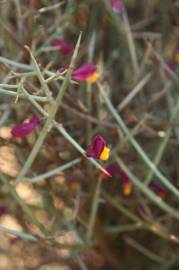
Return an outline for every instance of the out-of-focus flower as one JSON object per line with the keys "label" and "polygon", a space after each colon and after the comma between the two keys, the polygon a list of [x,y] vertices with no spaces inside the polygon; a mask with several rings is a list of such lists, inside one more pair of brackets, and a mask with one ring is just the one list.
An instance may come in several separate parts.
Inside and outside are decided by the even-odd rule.
{"label": "out-of-focus flower", "polygon": [[39,9],[41,5],[40,0],[27,0],[28,3],[30,7],[35,8],[33,9],[38,10]]}
{"label": "out-of-focus flower", "polygon": [[174,57],[175,63],[179,63],[179,47],[178,45],[175,49],[174,53]]}
{"label": "out-of-focus flower", "polygon": [[0,217],[7,213],[7,207],[3,206],[0,206]]}
{"label": "out-of-focus flower", "polygon": [[39,124],[40,124],[41,121],[40,121],[39,117],[35,116],[32,116],[28,122],[18,124],[12,128],[11,132],[13,136],[18,138],[22,138],[26,136],[32,132],[35,127]]}
{"label": "out-of-focus flower", "polygon": [[171,61],[168,63],[168,67],[173,71],[175,71],[177,67],[177,66],[179,63],[179,46],[175,46],[177,47],[174,49]]}
{"label": "out-of-focus flower", "polygon": [[109,159],[110,149],[111,148],[107,147],[107,144],[105,140],[102,136],[98,135],[96,136],[95,136],[91,144],[92,145],[89,145],[86,151],[86,155],[87,157],[91,157],[95,159],[106,160],[108,160]]}
{"label": "out-of-focus flower", "polygon": [[[118,164],[114,163],[112,164],[111,164],[106,167],[106,171],[113,177],[119,178],[121,185],[123,193],[126,196],[130,195],[132,190],[132,183],[130,179],[126,174],[119,166]],[[105,180],[109,178],[106,174],[103,173],[101,176],[102,180]]]}
{"label": "out-of-focus flower", "polygon": [[67,182],[68,188],[73,192],[77,192],[81,186],[81,183],[79,179],[68,179]]}
{"label": "out-of-focus flower", "polygon": [[164,199],[166,197],[167,193],[168,193],[166,189],[158,183],[156,181],[152,180],[149,184],[149,187],[159,196]]}
{"label": "out-of-focus flower", "polygon": [[118,0],[110,0],[110,2],[113,12],[117,13],[121,13],[124,9],[125,7],[122,1]]}
{"label": "out-of-focus flower", "polygon": [[53,41],[52,39],[51,45],[58,48],[61,53],[65,55],[70,53],[73,52],[74,48],[73,46],[64,42],[59,39],[54,39]]}
{"label": "out-of-focus flower", "polygon": [[97,68],[92,64],[88,63],[86,64],[84,64],[77,69],[74,70],[72,74],[72,78],[75,80],[80,81],[86,81],[91,84],[95,83],[100,76],[100,74],[101,73],[97,72]]}

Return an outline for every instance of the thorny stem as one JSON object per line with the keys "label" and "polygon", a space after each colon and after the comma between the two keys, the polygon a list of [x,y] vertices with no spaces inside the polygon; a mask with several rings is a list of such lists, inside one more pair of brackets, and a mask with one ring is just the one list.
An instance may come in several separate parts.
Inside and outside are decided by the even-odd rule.
{"label": "thorny stem", "polygon": [[28,171],[36,157],[39,152],[42,145],[49,131],[52,126],[52,121],[55,117],[56,114],[58,110],[62,100],[70,82],[72,70],[73,70],[74,63],[77,56],[78,51],[81,39],[81,33],[80,35],[77,42],[77,43],[70,65],[65,78],[56,98],[55,103],[56,104],[52,105],[48,115],[48,117],[33,148],[24,165],[16,180],[16,182],[18,182],[22,180]]}
{"label": "thorny stem", "polygon": [[146,164],[160,180],[165,186],[175,194],[178,199],[179,197],[179,192],[169,181],[157,168],[154,163],[150,160],[144,151],[134,138],[130,136],[130,132],[122,119],[114,107],[106,94],[104,89],[102,85],[99,83],[97,84],[100,91],[109,110],[113,116],[116,120],[119,125],[129,139],[129,140],[133,146],[139,154]]}
{"label": "thorny stem", "polygon": [[1,180],[8,189],[14,198],[24,211],[31,220],[33,224],[35,224],[45,235],[47,232],[45,228],[34,216],[31,210],[28,206],[19,196],[13,187],[2,173],[0,173],[0,178]]}
{"label": "thorny stem", "polygon": [[[159,146],[154,159],[154,163],[157,168],[159,164],[163,154],[173,130],[171,124],[171,127],[168,127],[165,132],[165,135],[162,141]],[[173,124],[174,121],[178,114],[179,108],[179,98],[176,103],[176,105],[171,115],[170,119],[170,123]],[[154,173],[152,172],[154,171],[150,170],[147,175],[145,180],[144,181],[144,182],[147,186],[148,184],[152,178]]]}

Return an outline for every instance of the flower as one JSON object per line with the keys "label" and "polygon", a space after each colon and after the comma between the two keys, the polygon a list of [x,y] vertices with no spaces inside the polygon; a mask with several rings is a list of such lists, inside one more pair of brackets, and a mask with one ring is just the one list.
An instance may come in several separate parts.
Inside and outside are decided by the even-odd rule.
{"label": "flower", "polygon": [[69,179],[68,178],[67,183],[69,190],[70,190],[74,192],[76,192],[80,189],[81,185],[81,181],[80,180],[75,178],[76,179]]}
{"label": "flower", "polygon": [[57,47],[61,53],[65,55],[70,53],[73,52],[74,48],[73,46],[64,42],[59,39],[56,39],[52,40],[52,46]]}
{"label": "flower", "polygon": [[31,133],[36,126],[40,123],[40,121],[39,117],[36,116],[32,116],[28,122],[24,123],[22,123],[18,124],[12,128],[11,132],[13,136],[18,138],[22,138],[26,136]]}
{"label": "flower", "polygon": [[87,157],[91,157],[95,159],[106,160],[110,159],[109,158],[110,149],[111,148],[107,147],[107,144],[105,140],[102,136],[99,135],[95,136],[90,146],[89,145],[86,151],[86,155]]}
{"label": "flower", "polygon": [[149,187],[159,196],[164,199],[165,198],[167,194],[167,190],[157,182],[153,180],[149,183]]}
{"label": "flower", "polygon": [[[130,179],[126,174],[120,167],[118,164],[114,163],[112,164],[111,164],[106,167],[106,171],[113,177],[116,177],[120,179],[123,193],[126,196],[130,195],[130,194],[132,190],[132,183]],[[103,173],[101,176],[102,180],[105,180],[109,178],[106,174]]]}
{"label": "flower", "polygon": [[85,79],[88,83],[92,84],[95,83],[100,76],[100,75],[99,71],[98,73],[96,68],[93,64],[87,63],[85,64],[84,64],[77,69],[74,70],[72,74],[72,78],[75,80],[80,81],[85,81]]}
{"label": "flower", "polygon": [[0,217],[1,217],[5,214],[7,213],[7,208],[4,206],[0,206]]}
{"label": "flower", "polygon": [[124,9],[125,7],[122,1],[116,0],[110,0],[110,2],[113,12],[117,13],[121,13]]}
{"label": "flower", "polygon": [[179,63],[179,48],[178,45],[175,49],[174,54],[174,59],[175,63]]}

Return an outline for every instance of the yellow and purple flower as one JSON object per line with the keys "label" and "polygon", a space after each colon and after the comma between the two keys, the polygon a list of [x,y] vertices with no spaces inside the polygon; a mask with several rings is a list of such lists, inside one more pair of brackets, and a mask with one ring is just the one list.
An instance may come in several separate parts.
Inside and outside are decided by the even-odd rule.
{"label": "yellow and purple flower", "polygon": [[92,145],[89,145],[86,151],[86,156],[89,157],[96,159],[104,160],[108,160],[109,159],[110,149],[107,145],[106,141],[105,140],[102,136],[98,135],[96,136],[95,136],[91,144]]}
{"label": "yellow and purple flower", "polygon": [[149,187],[159,196],[163,199],[166,197],[167,193],[168,193],[166,189],[157,182],[153,180],[149,183]]}
{"label": "yellow and purple flower", "polygon": [[110,2],[113,12],[118,13],[124,12],[123,11],[125,7],[122,1],[116,0],[110,0]]}
{"label": "yellow and purple flower", "polygon": [[85,64],[84,64],[78,68],[73,71],[72,76],[73,79],[79,81],[86,81],[91,84],[95,83],[100,76],[100,74],[97,70],[97,69],[93,64],[87,63]]}
{"label": "yellow and purple flower", "polygon": [[[126,174],[120,167],[118,164],[114,163],[112,164],[111,164],[106,167],[106,171],[113,177],[115,177],[119,179],[121,184],[123,194],[126,196],[130,195],[132,190],[132,183],[130,179]],[[109,178],[110,177],[103,173],[101,177],[103,179],[101,180],[105,180]]]}
{"label": "yellow and purple flower", "polygon": [[74,47],[71,45],[66,43],[59,39],[56,39],[52,40],[52,41],[51,45],[58,48],[61,53],[65,55],[70,53],[74,51]]}
{"label": "yellow and purple flower", "polygon": [[40,124],[41,121],[39,117],[35,116],[32,116],[29,120],[28,122],[22,123],[16,125],[12,128],[11,132],[13,136],[18,138],[22,138],[26,136],[31,133],[36,126]]}

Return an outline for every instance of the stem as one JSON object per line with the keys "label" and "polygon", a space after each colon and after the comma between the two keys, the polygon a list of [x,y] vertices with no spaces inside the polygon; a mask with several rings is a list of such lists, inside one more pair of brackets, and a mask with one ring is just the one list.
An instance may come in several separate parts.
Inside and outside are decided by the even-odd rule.
{"label": "stem", "polygon": [[51,108],[49,112],[49,115],[46,121],[34,146],[25,163],[16,180],[16,182],[21,182],[24,177],[33,163],[36,157],[39,152],[42,145],[49,131],[49,130],[52,126],[52,120],[54,119],[57,112],[60,106],[62,100],[70,82],[72,70],[73,68],[74,62],[76,58],[80,43],[81,39],[81,33],[80,35],[77,42],[77,43],[73,56],[65,78],[56,98],[55,103],[55,104],[51,106]]}
{"label": "stem", "polygon": [[101,178],[99,178],[95,189],[95,192],[93,200],[92,207],[91,211],[90,216],[88,227],[86,239],[87,239],[87,242],[91,242],[90,241],[92,237],[93,231],[93,229],[95,225],[96,217],[98,209],[99,201],[101,186],[101,180],[102,182]]}
{"label": "stem", "polygon": [[45,235],[47,232],[45,228],[34,216],[31,210],[19,196],[15,190],[11,185],[4,175],[1,172],[0,174],[0,178],[1,180],[10,192],[14,198],[15,200],[20,206],[31,220],[33,224],[35,224]]}
{"label": "stem", "polygon": [[157,168],[154,163],[150,160],[144,151],[134,138],[130,136],[130,132],[122,119],[116,110],[107,96],[101,84],[99,83],[98,82],[98,86],[101,93],[109,110],[113,116],[116,120],[119,125],[129,139],[131,143],[140,156],[146,164],[153,172],[165,186],[175,194],[178,199],[179,197],[179,192],[169,181]]}
{"label": "stem", "polygon": [[[165,149],[167,145],[169,139],[171,135],[173,130],[171,124],[171,126],[167,128],[165,132],[165,136],[159,146],[154,159],[154,163],[157,168],[163,155]],[[179,107],[179,100],[178,98],[176,106],[173,111],[170,118],[170,123],[172,124],[177,116],[178,115]],[[153,172],[152,170],[149,170],[148,175],[147,175],[145,180],[144,181],[145,184],[148,185],[152,178],[154,173]]]}
{"label": "stem", "polygon": [[131,246],[141,253],[145,256],[151,260],[152,260],[160,264],[165,264],[167,263],[169,265],[173,263],[173,261],[168,261],[165,259],[145,248],[145,247],[136,241],[129,237],[125,237],[125,241]]}
{"label": "stem", "polygon": [[173,217],[174,217],[179,220],[179,213],[173,208],[163,201],[162,200],[159,196],[156,195],[137,178],[125,165],[120,158],[116,156],[116,160],[118,164],[119,164],[121,168],[128,176],[133,184],[146,195],[146,196],[163,210],[168,213]]}
{"label": "stem", "polygon": [[81,160],[82,159],[79,158],[75,159],[69,162],[64,165],[60,166],[59,167],[47,172],[40,175],[34,177],[28,180],[30,181],[27,182],[33,183],[40,182],[38,181],[43,180],[47,178],[51,177],[60,173],[67,169],[72,167],[80,162]]}

